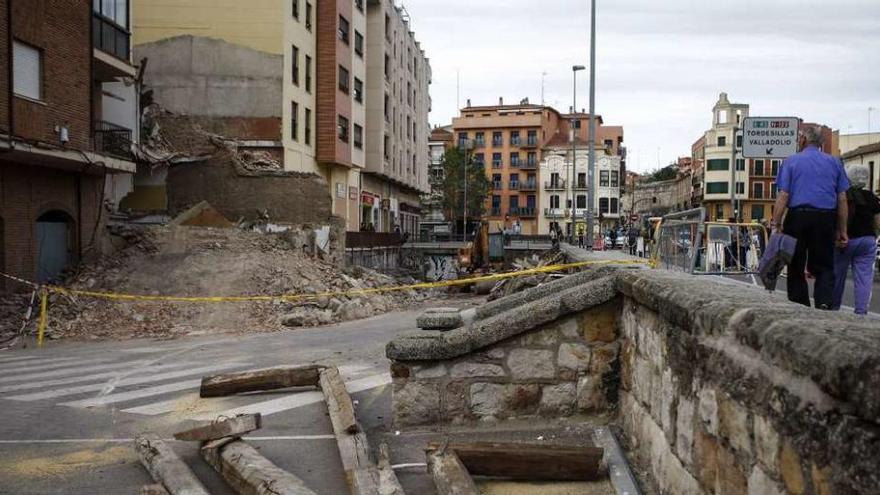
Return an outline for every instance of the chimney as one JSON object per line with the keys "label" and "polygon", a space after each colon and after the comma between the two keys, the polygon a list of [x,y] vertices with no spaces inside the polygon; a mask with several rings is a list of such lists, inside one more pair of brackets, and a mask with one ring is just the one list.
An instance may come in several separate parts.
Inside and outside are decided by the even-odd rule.
{"label": "chimney", "polygon": [[468,98],[467,101],[467,108],[470,108],[471,106],[471,99]]}
{"label": "chimney", "polygon": [[581,113],[586,113],[585,108],[582,108],[582,109]]}
{"label": "chimney", "polygon": [[499,106],[503,106],[504,102],[503,104],[503,97],[499,97]]}

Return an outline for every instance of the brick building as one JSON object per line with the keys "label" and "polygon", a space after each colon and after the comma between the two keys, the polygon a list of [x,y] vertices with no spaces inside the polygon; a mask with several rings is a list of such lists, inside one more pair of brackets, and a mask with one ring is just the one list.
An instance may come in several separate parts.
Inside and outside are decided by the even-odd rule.
{"label": "brick building", "polygon": [[[130,63],[127,1],[114,2],[112,11],[103,12],[101,6],[79,0],[46,0],[39,2],[16,0],[0,0],[0,65],[10,77],[0,77],[0,271],[41,282],[54,278],[65,268],[99,249],[105,200],[111,207],[127,192],[134,167],[130,146],[136,138],[135,69]],[[12,284],[0,280],[0,289],[13,289]]]}

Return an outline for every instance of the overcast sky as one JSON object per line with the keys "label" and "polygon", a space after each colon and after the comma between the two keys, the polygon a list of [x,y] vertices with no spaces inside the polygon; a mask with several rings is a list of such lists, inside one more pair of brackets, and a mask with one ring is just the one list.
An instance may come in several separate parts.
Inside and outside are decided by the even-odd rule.
{"label": "overcast sky", "polygon": [[[868,131],[868,107],[874,107],[871,129],[880,131],[880,0],[597,0],[597,110],[607,124],[624,125],[629,169],[643,172],[690,154],[690,146],[711,124],[711,109],[722,90],[728,93],[732,102],[749,104],[753,116],[798,116],[849,133]],[[412,17],[412,26],[429,57],[433,72],[431,125],[448,124],[458,111],[456,73],[460,71],[460,103],[495,104],[501,95],[510,104],[527,97],[534,103],[541,103],[541,73],[546,72],[544,101],[564,112],[572,103],[572,64],[589,65],[589,0],[409,0],[403,3]],[[577,107],[588,107],[588,72],[578,73]]]}

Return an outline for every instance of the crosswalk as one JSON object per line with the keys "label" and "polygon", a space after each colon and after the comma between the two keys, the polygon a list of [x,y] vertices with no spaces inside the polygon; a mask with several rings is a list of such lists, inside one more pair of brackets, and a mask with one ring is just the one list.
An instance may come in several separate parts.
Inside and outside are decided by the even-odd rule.
{"label": "crosswalk", "polygon": [[[250,356],[230,356],[204,355],[197,358],[182,359],[178,356],[171,360],[160,349],[145,348],[140,351],[90,357],[50,357],[37,354],[28,356],[0,355],[0,399],[22,403],[49,401],[54,405],[84,410],[112,408],[125,413],[156,417],[168,414],[180,414],[181,407],[199,402],[199,407],[184,410],[190,419],[212,419],[217,417],[259,412],[265,416],[324,401],[323,394],[313,390],[287,393],[256,394],[214,399],[199,399],[197,392],[203,375],[266,367],[273,363],[254,365]],[[349,363],[339,367],[350,393],[355,393],[387,385],[391,380],[386,370],[368,363]]]}

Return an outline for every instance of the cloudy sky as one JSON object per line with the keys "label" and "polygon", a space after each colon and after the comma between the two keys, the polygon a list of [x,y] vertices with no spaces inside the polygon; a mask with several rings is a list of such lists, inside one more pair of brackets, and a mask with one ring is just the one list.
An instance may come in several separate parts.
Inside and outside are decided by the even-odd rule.
{"label": "cloudy sky", "polygon": [[[597,0],[597,111],[607,123],[623,125],[629,154],[628,167],[641,172],[690,153],[690,146],[711,124],[711,108],[722,90],[736,103],[749,103],[754,116],[797,116],[851,133],[868,131],[868,107],[874,107],[871,129],[880,131],[880,0]],[[413,29],[430,59],[433,72],[431,124],[447,124],[458,111],[456,73],[460,74],[460,104],[470,98],[474,104],[496,104],[499,96],[512,103],[526,97],[540,103],[542,72],[546,72],[544,102],[565,111],[572,103],[572,64],[589,65],[589,0],[410,0],[403,2],[411,16]],[[588,74],[578,73],[578,107],[588,107]]]}

